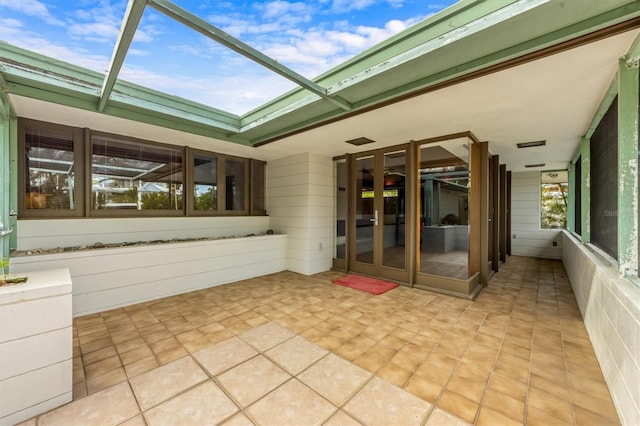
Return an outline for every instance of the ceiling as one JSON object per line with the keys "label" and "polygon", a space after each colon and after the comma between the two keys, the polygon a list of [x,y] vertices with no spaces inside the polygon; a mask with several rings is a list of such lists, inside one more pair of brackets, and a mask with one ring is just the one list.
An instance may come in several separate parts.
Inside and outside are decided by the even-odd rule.
{"label": "ceiling", "polygon": [[[569,162],[577,151],[581,138],[587,131],[599,105],[616,73],[619,58],[628,51],[639,31],[634,30],[554,55],[438,90],[347,119],[298,134],[258,148],[266,157],[276,157],[309,151],[320,154],[334,156],[446,135],[469,131],[482,141],[488,141],[490,153],[500,155],[500,161],[513,171],[525,171],[525,164],[546,163],[545,170],[567,168]],[[516,143],[546,139],[546,146],[522,149],[516,148]],[[356,147],[344,142],[362,136],[375,140],[373,144]]]}
{"label": "ceiling", "polygon": [[[116,80],[112,93],[100,94],[103,80],[113,78],[9,46],[0,44],[0,99],[8,95],[17,115],[26,117],[130,136],[268,160],[305,152],[334,156],[462,132],[471,132],[480,140],[489,142],[489,150],[513,171],[525,170],[526,163],[545,163],[544,170],[567,168],[616,74],[618,59],[629,51],[639,31],[640,3],[626,0],[566,2],[559,0],[497,0],[490,2],[463,0],[441,16],[437,15],[316,79],[324,98],[299,88],[241,117]],[[546,139],[545,146],[518,150],[515,143]],[[373,139],[373,144],[355,147],[344,141],[363,137]],[[171,5],[167,0],[147,0],[151,3]]]}

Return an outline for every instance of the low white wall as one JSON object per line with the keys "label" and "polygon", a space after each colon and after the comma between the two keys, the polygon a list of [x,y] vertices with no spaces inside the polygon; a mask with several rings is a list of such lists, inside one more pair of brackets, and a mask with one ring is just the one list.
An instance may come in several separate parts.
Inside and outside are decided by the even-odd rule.
{"label": "low white wall", "polygon": [[162,240],[177,238],[223,237],[236,235],[263,234],[270,226],[268,216],[234,216],[230,217],[213,217],[129,218],[107,218],[43,220],[18,220],[17,232],[18,250],[27,250],[39,248],[67,247],[71,246],[92,245],[97,242],[110,243]]}
{"label": "low white wall", "polygon": [[562,259],[562,243],[561,230],[551,229],[540,229],[540,184],[540,172],[513,172],[512,177],[512,191],[511,214],[512,226],[511,237],[511,249],[512,255],[557,259]]}
{"label": "low white wall", "polygon": [[72,284],[68,269],[51,270],[29,274],[27,283],[0,287],[0,425],[5,426],[13,425],[72,401],[72,295]]}
{"label": "low white wall", "polygon": [[115,248],[96,249],[17,257],[11,258],[11,269],[14,274],[38,270],[64,267],[69,268],[73,282],[73,315],[78,316],[150,300],[286,270],[287,235],[265,235],[259,236]]}
{"label": "low white wall", "polygon": [[622,423],[628,425],[640,425],[640,289],[628,280],[618,276],[615,270],[604,262],[577,239],[565,231],[563,235],[563,263],[568,276],[591,341]]}

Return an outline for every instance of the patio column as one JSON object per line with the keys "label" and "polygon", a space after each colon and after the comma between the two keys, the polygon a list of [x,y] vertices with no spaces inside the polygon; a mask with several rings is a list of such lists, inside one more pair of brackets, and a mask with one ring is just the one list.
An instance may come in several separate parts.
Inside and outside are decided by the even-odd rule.
{"label": "patio column", "polygon": [[618,203],[617,209],[618,229],[618,258],[619,272],[621,276],[637,277],[638,271],[638,129],[639,63],[637,57],[624,56],[619,60],[618,97]]}

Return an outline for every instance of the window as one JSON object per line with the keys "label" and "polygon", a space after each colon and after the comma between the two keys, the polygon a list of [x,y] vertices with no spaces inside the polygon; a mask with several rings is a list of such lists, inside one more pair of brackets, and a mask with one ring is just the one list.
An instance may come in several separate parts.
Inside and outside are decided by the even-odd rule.
{"label": "window", "polygon": [[258,160],[251,160],[251,215],[266,215],[265,176],[266,163]]}
{"label": "window", "polygon": [[23,142],[20,146],[20,161],[21,171],[19,181],[21,187],[19,205],[20,214],[38,217],[45,216],[79,216],[84,214],[84,201],[82,186],[83,169],[82,164],[82,131],[78,129],[30,120],[23,120],[20,127]]}
{"label": "window", "polygon": [[247,204],[245,198],[247,194],[246,186],[247,180],[247,161],[244,159],[232,158],[227,158],[225,162],[225,203],[227,211],[244,211]]}
{"label": "window", "polygon": [[175,147],[168,147],[109,135],[93,134],[91,138],[91,208],[93,212],[108,211],[113,215],[117,211],[128,210],[173,212],[182,214],[183,206],[183,158],[182,149]]}
{"label": "window", "polygon": [[568,173],[565,169],[558,171],[546,171],[541,173],[541,228],[545,229],[566,228],[567,220],[568,180]]}
{"label": "window", "polygon": [[194,211],[201,212],[209,212],[216,211],[218,207],[218,194],[217,159],[215,155],[199,154],[194,154],[191,162],[193,169],[193,203],[192,207]]}
{"label": "window", "polygon": [[618,256],[618,241],[617,237],[618,227],[617,215],[618,201],[618,105],[616,97],[609,109],[605,114],[590,139],[590,241],[616,260]]}
{"label": "window", "polygon": [[38,217],[90,216],[101,217],[177,216],[192,215],[209,216],[229,214],[238,215],[266,215],[265,202],[265,162],[184,147],[170,145],[20,118],[19,166],[20,204],[19,214],[21,218]]}

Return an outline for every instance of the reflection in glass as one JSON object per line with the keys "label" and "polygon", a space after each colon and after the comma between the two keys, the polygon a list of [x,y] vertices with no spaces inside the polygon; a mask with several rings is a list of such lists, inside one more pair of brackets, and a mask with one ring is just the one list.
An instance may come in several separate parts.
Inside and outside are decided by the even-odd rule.
{"label": "reflection in glass", "polygon": [[244,160],[227,159],[225,163],[225,170],[226,184],[225,188],[226,194],[226,210],[245,210],[245,171],[246,161]]}
{"label": "reflection in glass", "polygon": [[69,132],[26,126],[25,133],[25,145],[27,165],[25,209],[59,209],[75,210],[74,187],[74,159],[73,134]]}
{"label": "reflection in glass", "polygon": [[405,269],[406,258],[405,253],[405,191],[406,169],[406,154],[404,150],[399,152],[384,154],[384,178],[383,182],[384,186],[383,197],[384,202],[383,225],[383,266],[391,267],[401,269]]}
{"label": "reflection in glass", "polygon": [[112,209],[158,210],[181,210],[183,201],[182,170],[182,150],[162,147],[154,145],[122,140],[111,137],[95,135],[92,138],[91,172],[92,190],[92,206],[93,210]]}
{"label": "reflection in glass", "polygon": [[347,172],[347,165],[346,160],[339,160],[335,162],[336,170],[336,228],[335,241],[334,258],[339,259],[345,259],[346,254],[345,250],[346,234],[346,227],[348,200],[347,197],[347,183],[348,179]]}
{"label": "reflection in glass", "polygon": [[356,186],[355,190],[356,200],[355,219],[356,217],[356,261],[364,263],[373,264],[374,222],[374,156],[357,158],[356,163]]}
{"label": "reflection in glass", "polygon": [[468,276],[469,195],[469,181],[468,148],[466,144],[451,141],[443,146],[426,145],[422,147],[420,154],[421,163],[420,168],[420,271],[430,274],[467,280]]}
{"label": "reflection in glass", "polygon": [[194,155],[193,173],[194,179],[194,194],[193,209],[199,211],[204,211],[217,210],[217,158],[212,156]]}

